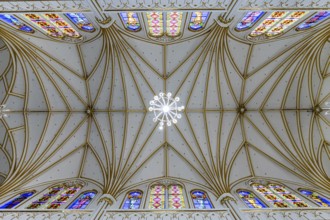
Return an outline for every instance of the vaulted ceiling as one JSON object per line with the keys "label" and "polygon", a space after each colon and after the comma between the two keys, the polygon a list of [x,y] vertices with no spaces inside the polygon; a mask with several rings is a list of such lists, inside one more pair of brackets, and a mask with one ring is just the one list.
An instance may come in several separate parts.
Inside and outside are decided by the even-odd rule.
{"label": "vaulted ceiling", "polygon": [[[142,25],[142,31],[136,33],[128,32],[114,9],[104,9],[112,19],[113,24],[104,30],[93,21],[97,31],[83,34],[84,40],[77,43],[51,39],[42,33],[28,34],[20,33],[0,23],[0,104],[5,103],[11,111],[8,117],[0,121],[0,196],[11,190],[52,180],[71,178],[84,178],[99,184],[105,192],[118,196],[121,191],[147,181],[167,177],[203,185],[217,196],[229,191],[237,182],[254,177],[276,179],[311,185],[325,191],[330,191],[330,118],[317,108],[325,108],[325,102],[330,101],[330,31],[329,20],[308,31],[298,32],[293,29],[278,37],[251,39],[246,36],[252,31],[235,32],[235,26],[249,9],[260,6],[272,10],[271,6],[259,1],[244,6],[242,1],[224,2],[224,9],[214,10],[204,30],[200,32],[190,32],[185,25],[182,37],[175,40],[155,40],[148,37],[144,12],[140,12]],[[158,92],[170,92],[180,97],[180,103],[186,107],[183,116],[176,125],[160,130],[152,120],[153,114],[148,112],[149,102]],[[184,12],[185,20],[189,18],[190,12]],[[86,11],[86,15],[92,20],[93,14]],[[277,2],[266,1],[276,7]]]}

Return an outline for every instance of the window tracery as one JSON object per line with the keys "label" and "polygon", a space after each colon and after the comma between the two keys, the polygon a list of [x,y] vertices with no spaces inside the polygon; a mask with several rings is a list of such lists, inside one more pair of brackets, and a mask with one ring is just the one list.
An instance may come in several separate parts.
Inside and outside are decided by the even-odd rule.
{"label": "window tracery", "polygon": [[307,203],[302,200],[296,195],[292,193],[285,187],[281,185],[271,183],[266,186],[262,184],[256,183],[251,184],[251,185],[255,191],[265,199],[274,207],[280,208],[297,207],[308,207]]}
{"label": "window tracery", "polygon": [[148,204],[149,209],[180,209],[185,208],[185,203],[183,193],[183,188],[182,186],[177,184],[172,184],[167,186],[160,184],[156,184],[158,185],[153,185],[150,189],[150,193],[149,206]]}
{"label": "window tracery", "polygon": [[26,19],[27,19],[33,23],[40,29],[44,31],[47,34],[52,37],[58,38],[62,38],[66,36],[68,37],[75,38],[79,38],[82,36],[75,29],[71,27],[71,25],[67,23],[64,19],[57,14],[51,13],[53,14],[46,14],[42,15],[36,14],[25,14]]}
{"label": "window tracery", "polygon": [[291,26],[307,14],[308,14],[308,11],[297,11],[289,13],[288,11],[274,11],[276,12],[272,12],[270,16],[269,16],[259,25],[251,32],[249,36],[254,37],[259,36],[264,34],[269,37],[272,37],[280,34],[284,32],[287,28]]}
{"label": "window tracery", "polygon": [[83,186],[84,185],[77,183],[73,184],[69,184],[66,183],[59,185],[49,188],[47,193],[45,193],[42,197],[37,200],[33,201],[27,208],[28,209],[38,209],[42,208],[49,209],[57,209],[61,207],[64,204],[80,190]]}

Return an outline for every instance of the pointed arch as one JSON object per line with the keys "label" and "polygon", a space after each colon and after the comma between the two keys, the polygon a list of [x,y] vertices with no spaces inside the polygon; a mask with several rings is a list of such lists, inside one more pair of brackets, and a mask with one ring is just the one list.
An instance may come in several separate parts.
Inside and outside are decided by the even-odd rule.
{"label": "pointed arch", "polygon": [[330,12],[328,11],[320,11],[301,24],[297,26],[296,30],[299,31],[301,31],[309,29],[316,26],[330,17]]}
{"label": "pointed arch", "polygon": [[150,209],[165,209],[165,198],[166,190],[165,185],[161,184],[155,184],[150,187],[150,197],[148,207]]}
{"label": "pointed arch", "polygon": [[122,204],[122,209],[140,209],[141,205],[141,204],[143,193],[141,190],[131,190],[133,191],[129,191],[124,199],[123,206]]}
{"label": "pointed arch", "polygon": [[266,13],[267,12],[261,11],[249,11],[251,12],[247,12],[246,14],[238,24],[236,25],[235,30],[238,31],[244,31],[249,29],[255,25]]}
{"label": "pointed arch", "polygon": [[209,12],[201,12],[195,11],[197,12],[192,12],[191,15],[188,27],[188,30],[193,31],[199,31],[205,28],[205,26],[208,20],[211,13]]}
{"label": "pointed arch", "polygon": [[13,15],[9,14],[0,14],[0,20],[10,26],[16,29],[17,30],[27,33],[33,33],[35,32],[34,29],[22,22],[17,18]]}
{"label": "pointed arch", "polygon": [[120,13],[119,14],[121,19],[126,29],[133,32],[136,32],[141,30],[141,24],[138,16],[137,13],[133,12],[122,12]]}
{"label": "pointed arch", "polygon": [[79,183],[72,183],[74,184],[66,183],[62,183],[64,184],[59,184],[48,188],[48,192],[47,192],[41,196],[38,200],[33,201],[28,207],[27,205],[27,209],[38,209],[42,208],[47,209],[57,209],[59,208],[67,202],[70,198],[74,197],[77,192],[83,187],[83,184]]}
{"label": "pointed arch", "polygon": [[183,188],[181,185],[175,184],[171,184],[170,186],[169,184],[167,191],[168,189],[168,208],[171,209],[180,209],[185,208],[185,203],[183,193]]}
{"label": "pointed arch", "polygon": [[22,193],[0,206],[0,209],[11,209],[19,205],[26,200],[35,194],[37,192],[35,190],[24,192]]}
{"label": "pointed arch", "polygon": [[324,207],[330,207],[330,199],[322,195],[315,191],[307,189],[299,188],[298,191],[304,196],[310,199],[319,206]]}
{"label": "pointed arch", "polygon": [[190,194],[193,201],[194,208],[199,209],[213,209],[214,207],[212,203],[209,198],[208,194],[205,191],[201,190],[197,189],[199,190],[192,190]]}
{"label": "pointed arch", "polygon": [[73,23],[74,23],[77,28],[83,31],[88,32],[93,32],[95,31],[95,27],[93,25],[86,17],[83,13],[65,13],[66,17]]}
{"label": "pointed arch", "polygon": [[259,198],[252,192],[250,190],[240,189],[236,191],[239,196],[243,202],[247,205],[248,208],[267,208],[267,207],[263,201]]}
{"label": "pointed arch", "polygon": [[91,202],[97,193],[96,189],[91,191],[86,191],[80,194],[67,208],[68,209],[86,209],[86,208]]}

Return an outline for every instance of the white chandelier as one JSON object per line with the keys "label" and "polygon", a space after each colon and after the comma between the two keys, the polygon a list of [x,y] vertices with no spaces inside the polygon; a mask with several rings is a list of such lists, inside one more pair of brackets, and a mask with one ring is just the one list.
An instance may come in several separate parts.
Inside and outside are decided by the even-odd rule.
{"label": "white chandelier", "polygon": [[177,119],[179,119],[182,117],[180,113],[178,113],[184,110],[184,106],[178,106],[178,102],[181,101],[179,97],[172,98],[172,94],[171,93],[167,93],[167,94],[161,92],[158,96],[154,96],[154,99],[150,101],[150,105],[149,110],[150,112],[154,111],[154,116],[153,121],[155,122],[159,121],[159,129],[163,129],[165,124],[168,126],[170,126],[177,123]]}
{"label": "white chandelier", "polygon": [[4,104],[2,105],[0,105],[0,119],[2,119],[3,117],[7,117],[9,116],[5,113],[11,111],[8,109],[6,109],[6,105]]}

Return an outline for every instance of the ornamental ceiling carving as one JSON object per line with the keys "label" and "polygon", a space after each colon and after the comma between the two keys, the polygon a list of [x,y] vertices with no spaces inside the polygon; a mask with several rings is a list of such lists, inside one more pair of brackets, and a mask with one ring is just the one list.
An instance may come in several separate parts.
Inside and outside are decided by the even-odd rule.
{"label": "ornamental ceiling carving", "polygon": [[[251,40],[246,37],[249,31],[239,32],[233,30],[245,13],[240,7],[269,7],[258,0],[243,6],[243,1],[224,1],[221,5],[224,9],[213,11],[206,27],[201,32],[189,32],[185,23],[183,36],[173,41],[159,41],[149,38],[146,29],[145,14],[141,12],[142,30],[136,33],[126,31],[117,13],[111,11],[133,6],[109,5],[103,10],[108,11],[113,23],[108,29],[102,29],[93,21],[97,31],[83,34],[83,40],[78,43],[56,40],[40,33],[32,34],[19,33],[5,25],[0,24],[0,104],[5,103],[12,111],[7,118],[0,121],[0,196],[16,188],[33,185],[51,180],[77,177],[95,182],[106,192],[116,197],[123,191],[141,183],[166,177],[195,183],[205,187],[217,196],[229,191],[237,182],[256,177],[275,179],[310,185],[329,192],[330,152],[330,120],[318,107],[324,108],[325,104],[330,98],[330,41],[329,20],[316,28],[298,34],[294,29],[278,37],[269,39]],[[186,108],[178,123],[161,131],[152,120],[153,113],[148,112],[149,102],[158,92],[172,92]],[[307,7],[328,7],[325,2],[303,4]],[[227,26],[218,21],[220,15],[225,19],[235,17]],[[266,1],[265,3],[278,7],[280,1]],[[85,13],[92,20],[93,13]],[[188,12],[183,17],[188,18]]]}

